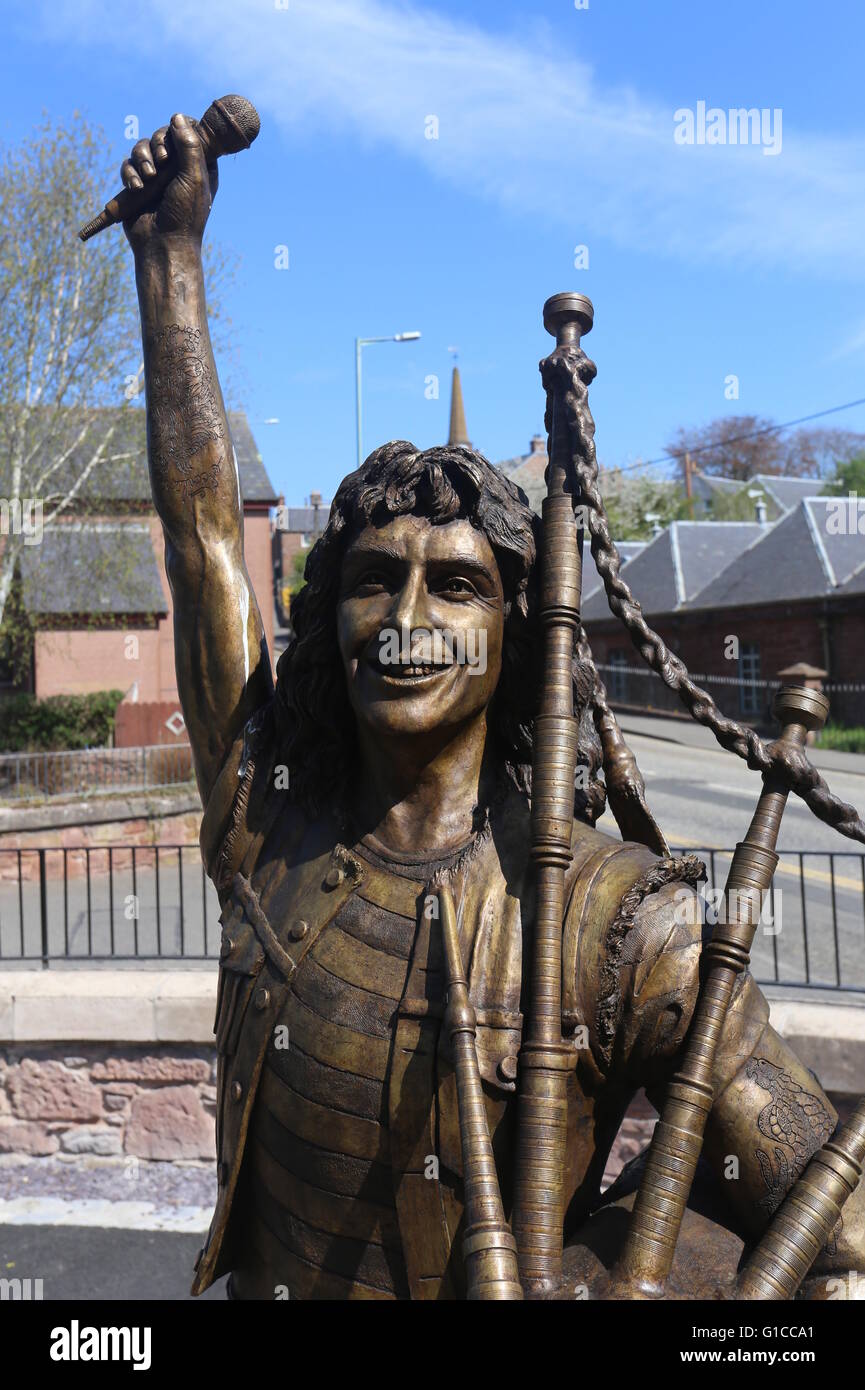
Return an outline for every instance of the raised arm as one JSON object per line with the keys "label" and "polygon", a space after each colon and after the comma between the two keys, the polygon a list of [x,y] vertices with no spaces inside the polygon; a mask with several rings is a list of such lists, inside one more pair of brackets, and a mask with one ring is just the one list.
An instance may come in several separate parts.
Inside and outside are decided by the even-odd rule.
{"label": "raised arm", "polygon": [[181,704],[189,734],[201,797],[205,806],[224,758],[249,717],[271,695],[272,679],[260,615],[243,557],[243,516],[238,472],[208,332],[201,254],[202,238],[217,184],[216,164],[207,166],[193,124],[178,114],[170,123],[136,145],[120,171],[126,187],[146,185],[173,145],[179,166],[156,207],[123,226],[134,253],[144,353],[149,471],[155,507],[163,525],[167,574],[173,597],[176,671]]}

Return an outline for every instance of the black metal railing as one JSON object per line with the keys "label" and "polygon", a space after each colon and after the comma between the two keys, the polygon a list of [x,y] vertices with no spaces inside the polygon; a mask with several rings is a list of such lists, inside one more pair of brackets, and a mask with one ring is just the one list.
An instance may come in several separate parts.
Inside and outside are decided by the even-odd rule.
{"label": "black metal railing", "polygon": [[[644,666],[614,660],[596,663],[614,708],[635,712],[684,715],[684,708],[678,696],[655,672]],[[782,683],[780,679],[749,679],[738,674],[722,675],[707,673],[691,673],[691,679],[709,692],[723,714],[761,726],[774,727],[771,709],[773,696]],[[829,700],[832,722],[846,726],[861,725],[865,716],[865,683],[826,681],[822,687]]]}
{"label": "black metal railing", "polygon": [[193,777],[190,744],[46,751],[0,754],[0,803],[11,803],[48,797],[64,797],[154,790],[191,782]]}
{"label": "black metal railing", "polygon": [[[865,855],[853,852],[779,851],[779,862],[751,951],[751,970],[759,983],[860,992],[865,990]],[[722,892],[732,857],[732,850],[689,848],[672,852],[696,854],[706,864],[707,882],[698,886],[705,898],[708,922],[721,907]]]}
{"label": "black metal railing", "polygon": [[[0,848],[0,967],[16,963],[66,964],[200,961],[218,956],[220,932],[217,894],[205,874],[197,845],[113,846],[82,848]],[[865,992],[865,855],[845,852],[782,851],[767,907],[752,949],[752,971],[760,983]],[[709,919],[718,907],[732,852],[718,849],[687,849],[705,861],[708,881],[701,886]]]}
{"label": "black metal railing", "polygon": [[220,933],[218,896],[205,874],[198,845],[112,846],[101,847],[0,849],[0,964],[40,961],[45,968],[53,962],[195,961],[218,955]]}

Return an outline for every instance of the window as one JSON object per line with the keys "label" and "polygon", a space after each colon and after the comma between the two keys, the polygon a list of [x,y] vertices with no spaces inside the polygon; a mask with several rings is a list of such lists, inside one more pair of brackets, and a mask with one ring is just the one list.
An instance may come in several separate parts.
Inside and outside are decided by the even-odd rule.
{"label": "window", "polygon": [[628,664],[627,653],[621,649],[614,649],[609,652],[609,664],[612,669],[609,673],[609,696],[611,700],[621,702],[626,699],[628,679],[626,668]]}
{"label": "window", "polygon": [[740,685],[739,690],[740,712],[745,715],[759,715],[762,711],[764,699],[762,686],[751,682],[759,682],[761,678],[761,667],[759,647],[752,643],[741,643],[739,654],[739,675]]}

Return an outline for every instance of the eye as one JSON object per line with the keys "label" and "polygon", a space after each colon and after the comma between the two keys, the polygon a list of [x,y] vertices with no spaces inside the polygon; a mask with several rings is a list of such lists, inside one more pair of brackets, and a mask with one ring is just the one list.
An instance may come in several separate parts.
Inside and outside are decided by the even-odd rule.
{"label": "eye", "polygon": [[378,592],[388,589],[390,583],[389,578],[383,570],[369,569],[360,574],[355,581],[353,586],[356,593],[367,593]]}
{"label": "eye", "polygon": [[462,575],[451,575],[440,579],[431,586],[432,591],[456,598],[474,596],[476,592],[474,585]]}

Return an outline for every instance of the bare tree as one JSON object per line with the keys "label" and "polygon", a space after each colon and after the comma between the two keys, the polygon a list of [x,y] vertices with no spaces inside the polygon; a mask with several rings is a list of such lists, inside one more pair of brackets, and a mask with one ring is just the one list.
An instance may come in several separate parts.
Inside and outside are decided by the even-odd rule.
{"label": "bare tree", "polygon": [[690,455],[693,466],[703,473],[745,482],[759,474],[809,477],[830,475],[835,466],[863,452],[865,436],[840,429],[820,427],[804,427],[789,431],[779,429],[772,419],[751,415],[718,418],[699,428],[678,430],[673,441],[666,445],[667,453],[676,460],[681,476],[685,477],[685,455]]}
{"label": "bare tree", "polygon": [[[82,245],[76,231],[119,184],[118,172],[106,135],[76,112],[67,128],[46,120],[23,145],[0,149],[0,539],[0,626],[26,616],[20,600],[9,606],[25,545],[35,545],[34,528],[44,535],[65,514],[85,512],[93,500],[123,495],[117,479],[144,459],[144,413],[139,407],[142,376],[136,297],[126,243],[119,229],[107,232]],[[220,293],[236,268],[232,254],[217,246],[208,265],[208,294],[214,318],[226,324]],[[20,645],[15,634],[6,634],[7,644]]]}
{"label": "bare tree", "polygon": [[748,415],[723,417],[695,429],[679,429],[673,441],[665,446],[668,454],[676,459],[683,478],[685,454],[690,454],[694,465],[703,472],[745,482],[758,473],[776,474],[783,471],[783,446],[778,434],[770,431],[774,422],[761,417]]}
{"label": "bare tree", "polygon": [[107,421],[100,408],[134,399],[138,381],[134,307],[124,247],[116,236],[105,235],[86,247],[75,237],[76,229],[91,208],[103,202],[111,181],[106,140],[77,113],[68,129],[46,122],[26,144],[0,152],[0,222],[3,234],[0,276],[0,493],[7,502],[0,573],[0,622],[4,614],[23,546],[28,542],[27,521],[40,508],[42,532],[81,496],[99,465],[119,462],[112,450],[117,418]]}

